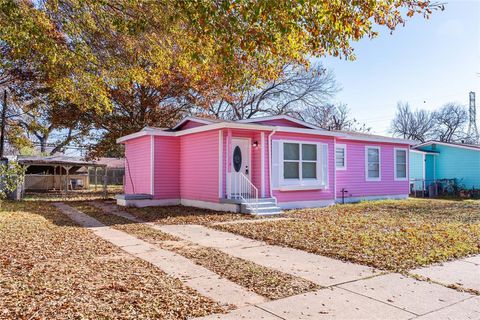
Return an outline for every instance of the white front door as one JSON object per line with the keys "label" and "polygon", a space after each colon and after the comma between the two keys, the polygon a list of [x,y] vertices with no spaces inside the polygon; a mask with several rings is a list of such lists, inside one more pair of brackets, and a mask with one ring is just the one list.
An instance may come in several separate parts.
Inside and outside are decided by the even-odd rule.
{"label": "white front door", "polygon": [[241,172],[250,179],[251,172],[250,155],[250,139],[246,138],[232,138],[232,144],[231,165],[233,173],[237,172]]}

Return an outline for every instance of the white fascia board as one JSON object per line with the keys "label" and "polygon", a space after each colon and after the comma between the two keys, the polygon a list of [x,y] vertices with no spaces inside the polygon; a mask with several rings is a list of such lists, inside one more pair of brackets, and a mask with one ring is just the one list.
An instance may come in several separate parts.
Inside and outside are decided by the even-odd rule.
{"label": "white fascia board", "polygon": [[340,137],[346,140],[365,141],[373,142],[386,143],[400,144],[404,144],[412,146],[418,143],[419,142],[411,140],[405,139],[396,138],[382,137],[363,137],[352,135],[351,135],[347,133],[345,137]]}
{"label": "white fascia board", "polygon": [[257,130],[283,132],[307,134],[325,136],[338,137],[339,139],[363,141],[378,142],[402,144],[412,145],[418,143],[411,140],[384,137],[380,138],[374,137],[359,137],[342,132],[323,130],[277,126],[259,125],[252,123],[245,123],[219,122],[221,123],[206,124],[206,125],[176,132],[157,129],[153,129],[143,130],[117,139],[117,143],[122,143],[128,140],[148,135],[161,136],[180,136],[213,130],[226,128],[229,129],[236,129]]}
{"label": "white fascia board", "polygon": [[116,140],[117,143],[122,143],[128,140],[129,140],[145,136],[151,136],[149,135],[158,136],[175,136],[174,132],[158,130],[154,130],[150,129],[151,130],[144,130],[140,131],[121,137]]}
{"label": "white fascia board", "polygon": [[194,117],[190,116],[188,116],[184,118],[171,129],[175,130],[176,129],[185,123],[185,122],[190,121],[197,122],[203,124],[211,124],[214,122],[208,120]]}
{"label": "white fascia board", "polygon": [[338,132],[331,131],[325,130],[317,130],[313,129],[299,128],[287,127],[277,126],[276,129],[277,132],[299,133],[305,134],[320,135],[324,136],[341,137],[343,138],[346,137],[346,134]]}
{"label": "white fascia board", "polygon": [[414,146],[414,148],[418,148],[431,145],[434,144],[442,145],[444,146],[461,148],[470,150],[479,151],[480,153],[480,149],[466,145],[461,145],[448,143],[435,141],[427,141],[429,142],[422,143]]}
{"label": "white fascia board", "polygon": [[319,127],[309,123],[292,117],[287,115],[278,115],[276,116],[270,116],[254,118],[239,120],[236,122],[248,123],[252,123],[264,121],[275,120],[281,119],[290,121],[307,127],[312,129],[323,130],[325,130]]}
{"label": "white fascia board", "polygon": [[421,150],[414,149],[410,149],[410,152],[422,154],[427,154],[431,155],[438,156],[438,153],[425,151]]}
{"label": "white fascia board", "polygon": [[116,140],[117,143],[122,143],[128,140],[140,137],[152,135],[155,136],[169,136],[174,137],[197,133],[207,131],[226,128],[235,129],[244,129],[269,131],[273,131],[275,127],[262,125],[232,123],[222,122],[220,123],[215,123],[180,131],[166,131],[155,129],[144,130],[128,135],[121,137]]}

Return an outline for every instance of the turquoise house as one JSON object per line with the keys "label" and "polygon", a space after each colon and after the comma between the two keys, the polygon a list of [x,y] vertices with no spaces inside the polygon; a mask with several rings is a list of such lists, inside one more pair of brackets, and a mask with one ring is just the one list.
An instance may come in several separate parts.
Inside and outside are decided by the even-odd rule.
{"label": "turquoise house", "polygon": [[429,141],[418,145],[411,149],[409,158],[410,162],[410,170],[409,168],[411,190],[427,190],[428,186],[439,180],[449,180],[456,179],[458,183],[467,189],[480,189],[480,145],[475,145],[439,142],[437,141]]}

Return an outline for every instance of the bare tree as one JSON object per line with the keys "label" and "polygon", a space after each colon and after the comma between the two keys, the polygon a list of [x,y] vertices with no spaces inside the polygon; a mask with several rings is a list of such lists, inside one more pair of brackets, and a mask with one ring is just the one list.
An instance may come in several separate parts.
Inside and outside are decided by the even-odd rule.
{"label": "bare tree", "polygon": [[[220,118],[232,120],[248,119],[255,116],[266,115],[277,115],[284,114],[296,117],[301,117],[306,108],[324,104],[330,100],[339,89],[332,73],[327,70],[320,64],[316,64],[309,69],[302,67],[293,67],[289,65],[285,66],[281,77],[260,87],[252,89],[247,80],[244,86],[228,97],[216,102],[207,110],[207,114]],[[195,110],[201,114],[204,110]]]}
{"label": "bare tree", "polygon": [[393,135],[408,139],[424,142],[429,139],[429,138],[434,122],[433,116],[430,112],[421,109],[412,111],[408,103],[397,102],[397,111],[393,120],[392,121],[390,130]]}
{"label": "bare tree", "polygon": [[433,117],[435,125],[433,126],[432,135],[433,139],[444,142],[460,142],[465,139],[466,135],[465,130],[468,123],[468,114],[467,110],[464,106],[453,103],[448,103],[441,108],[433,113]]}
{"label": "bare tree", "polygon": [[308,106],[306,110],[301,114],[303,120],[310,122],[322,128],[329,130],[342,130],[347,131],[368,132],[372,129],[354,119],[350,117],[350,109],[344,104],[340,104],[336,105],[332,104],[325,104],[323,105],[316,105]]}

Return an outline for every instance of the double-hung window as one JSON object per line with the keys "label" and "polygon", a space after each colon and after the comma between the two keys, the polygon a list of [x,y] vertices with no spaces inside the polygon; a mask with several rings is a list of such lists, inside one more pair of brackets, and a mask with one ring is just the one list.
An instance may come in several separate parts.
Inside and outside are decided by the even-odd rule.
{"label": "double-hung window", "polygon": [[366,146],[366,156],[365,154],[366,165],[365,172],[366,170],[366,181],[381,181],[381,151],[380,147],[374,147]]}
{"label": "double-hung window", "polygon": [[328,145],[324,143],[306,141],[286,140],[274,140],[272,143],[272,177],[271,181],[273,189],[283,191],[328,189]]}
{"label": "double-hung window", "polygon": [[347,152],[346,145],[344,144],[337,144],[335,148],[335,157],[336,169],[339,170],[346,170],[347,166],[346,164],[347,158]]}
{"label": "double-hung window", "polygon": [[317,144],[289,143],[284,143],[283,156],[283,179],[286,180],[293,179],[298,180],[317,179]]}
{"label": "double-hung window", "polygon": [[407,180],[407,150],[405,149],[401,149],[395,148],[394,150],[395,174],[395,180]]}

